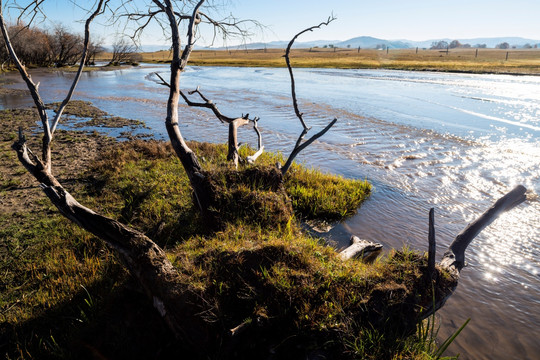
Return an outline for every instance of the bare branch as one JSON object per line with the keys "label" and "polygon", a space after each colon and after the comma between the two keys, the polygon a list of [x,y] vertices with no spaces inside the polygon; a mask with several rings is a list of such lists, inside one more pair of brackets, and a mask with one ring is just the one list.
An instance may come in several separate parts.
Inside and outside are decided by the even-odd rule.
{"label": "bare branch", "polygon": [[294,159],[298,154],[301,151],[308,146],[317,139],[326,133],[337,121],[337,119],[333,119],[325,128],[307,140],[301,145],[299,145],[303,137],[307,133],[307,129],[302,133],[295,147],[287,160],[285,164],[281,169],[282,174],[285,175],[287,171],[290,167]]}
{"label": "bare branch", "polygon": [[335,123],[338,119],[335,119],[321,131],[313,136],[301,145],[303,139],[309,130],[303,118],[303,114],[299,111],[297,102],[294,77],[289,57],[290,51],[295,40],[303,33],[319,28],[324,25],[327,25],[335,19],[332,15],[327,20],[327,21],[303,30],[294,36],[289,43],[284,56],[286,61],[291,80],[291,90],[294,110],[296,115],[299,119],[303,127],[303,130],[298,139],[293,150],[290,155],[285,164],[281,169],[283,175],[285,175],[292,163],[292,162],[299,152],[309,145],[315,140],[326,133]]}
{"label": "bare branch", "polygon": [[180,57],[181,63],[181,67],[182,69],[186,66],[194,46],[195,42],[195,28],[198,23],[200,23],[200,17],[199,10],[205,0],[200,0],[195,7],[193,11],[193,15],[191,16],[188,28],[187,39],[187,43],[183,50],[181,58]]}
{"label": "bare branch", "polygon": [[31,174],[41,183],[46,183],[52,186],[60,185],[56,179],[51,175],[50,171],[47,171],[45,164],[27,147],[26,143],[26,139],[22,132],[22,128],[19,128],[19,137],[17,141],[11,147],[16,151],[18,158],[20,162],[27,170]]}
{"label": "bare branch", "polygon": [[154,73],[161,81],[162,82],[157,84],[163,85],[170,88],[171,87],[169,83],[157,72],[154,72]]}
{"label": "bare branch", "polygon": [[[195,88],[197,89],[187,92],[191,95],[197,93],[204,102],[202,103],[192,102],[180,89],[179,93],[188,106],[197,107],[201,107],[211,109],[215,116],[223,123],[229,124],[229,145],[228,160],[232,160],[237,168],[239,158],[238,149],[238,142],[237,129],[241,126],[246,125],[250,122],[254,122],[254,129],[258,137],[258,151],[245,159],[250,163],[254,163],[258,157],[262,154],[264,148],[262,145],[262,137],[257,125],[259,118],[257,117],[249,120],[249,114],[243,115],[241,117],[233,118],[223,115],[214,103],[201,92],[199,87]],[[170,88],[170,83],[169,85],[158,72],[153,73],[159,78],[161,82],[160,84]]]}
{"label": "bare branch", "polygon": [[246,159],[248,163],[253,164],[257,159],[263,152],[264,151],[264,147],[262,144],[262,137],[257,125],[258,125],[258,122],[259,118],[254,118],[253,121],[253,127],[258,137],[258,148],[257,152],[252,155],[247,157]]}
{"label": "bare branch", "polygon": [[459,271],[463,268],[465,261],[465,253],[466,249],[470,243],[483,229],[489,225],[502,213],[512,209],[526,200],[526,187],[519,185],[494,203],[492,207],[485,212],[477,219],[471,223],[459,234],[456,237],[444,255],[441,264],[447,267],[452,267]]}
{"label": "bare branch", "polygon": [[71,99],[74,91],[80,79],[83,69],[85,65],[88,52],[88,47],[90,39],[90,25],[94,18],[103,12],[103,5],[109,2],[109,0],[99,0],[96,10],[87,19],[85,23],[84,38],[83,49],[78,69],[75,77],[68,92],[68,93],[58,109],[56,110],[56,114],[54,119],[53,119],[51,132],[53,135],[62,115],[65,108]]}
{"label": "bare branch", "polygon": [[[0,0],[0,25],[6,46],[21,76],[25,82],[30,92],[37,109],[43,128],[42,153],[44,165],[47,171],[51,172],[51,150],[50,145],[52,141],[54,132],[64,109],[71,97],[81,75],[87,54],[89,38],[89,26],[92,21],[102,10],[103,3],[109,0],[100,0],[94,13],[90,15],[85,24],[85,36],[83,52],[80,65],[75,78],[67,95],[57,112],[52,124],[50,124],[44,103],[38,91],[39,84],[34,83],[19,59],[16,54],[9,36],[3,15],[3,2]],[[37,0],[33,3],[34,10],[39,8],[42,1]],[[31,8],[29,6],[23,9],[23,12]]]}
{"label": "bare branch", "polygon": [[42,15],[40,16],[46,17],[46,16],[42,11],[40,7],[41,5],[45,0],[33,0],[25,7],[19,6],[15,3],[15,7],[19,9],[20,12],[18,18],[17,17],[17,22],[21,22],[23,18],[24,17],[28,15],[30,18],[26,26],[29,27],[34,21],[36,17],[40,14]]}
{"label": "bare branch", "polygon": [[305,29],[298,33],[292,38],[287,47],[284,55],[291,80],[291,88],[293,103],[294,110],[296,115],[299,119],[304,129],[308,129],[303,118],[303,113],[300,113],[297,102],[294,77],[292,69],[290,62],[290,51],[295,41],[298,37],[306,32],[311,31],[319,28],[324,25],[326,26],[330,24],[330,22],[334,21],[336,17],[330,16],[325,23],[323,22],[318,25]]}
{"label": "bare branch", "polygon": [[0,25],[5,44],[11,57],[28,88],[35,104],[42,124],[44,133],[43,138],[43,146],[42,150],[43,154],[43,158],[46,166],[50,166],[50,143],[52,139],[52,135],[44,103],[39,94],[37,89],[38,87],[31,79],[30,75],[27,73],[25,68],[17,56],[8,33],[3,14],[3,2],[0,0]]}
{"label": "bare branch", "polygon": [[230,37],[239,37],[243,39],[247,38],[253,34],[243,25],[251,24],[259,28],[263,27],[259,22],[250,19],[246,20],[238,20],[232,15],[220,20],[216,20],[211,17],[207,14],[203,12],[200,12],[201,22],[209,24],[213,26],[213,35],[212,40],[210,46],[213,45],[218,34],[218,32],[222,34],[223,39]]}
{"label": "bare branch", "polygon": [[202,107],[210,109],[214,114],[221,122],[230,123],[239,118],[233,118],[223,115],[214,103],[203,95],[199,89],[199,86],[194,90],[187,93],[191,95],[197,93],[201,98],[201,99],[205,101],[204,103],[199,103],[190,101],[184,93],[180,90],[180,94],[186,103],[188,105],[194,107]]}

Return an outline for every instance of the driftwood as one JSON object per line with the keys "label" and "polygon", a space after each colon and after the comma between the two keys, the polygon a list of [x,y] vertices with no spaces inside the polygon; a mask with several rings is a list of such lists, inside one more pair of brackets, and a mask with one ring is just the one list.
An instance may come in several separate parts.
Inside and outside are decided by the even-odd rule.
{"label": "driftwood", "polygon": [[450,269],[455,269],[458,273],[464,267],[465,261],[465,252],[468,246],[471,242],[484,228],[488,226],[501,214],[512,209],[526,200],[526,187],[519,185],[494,203],[492,207],[485,212],[477,219],[471,223],[460,233],[456,237],[448,249],[445,253],[441,262],[441,266]]}
{"label": "driftwood", "polygon": [[361,239],[359,237],[352,235],[350,241],[350,246],[346,248],[339,253],[340,257],[344,260],[355,259],[359,259],[366,263],[372,263],[378,256],[381,252],[383,245],[378,243],[376,243]]}
{"label": "driftwood", "polygon": [[[461,271],[465,264],[465,252],[468,246],[472,241],[484,228],[488,226],[501,214],[512,209],[526,200],[526,188],[519,185],[494,203],[490,208],[458,234],[445,253],[439,264],[435,265],[435,250],[436,246],[434,220],[434,209],[430,209],[429,218],[429,244],[427,274],[429,280],[433,285],[433,296],[424,297],[419,303],[413,305],[421,310],[419,314],[420,319],[425,319],[441,308],[457,287]],[[352,235],[351,245],[339,253],[340,257],[344,260],[359,258],[366,262],[373,262],[383,248],[381,244],[370,242]],[[416,320],[405,326],[413,332]],[[446,272],[448,276],[440,276],[441,271]],[[410,309],[412,313],[418,309]]]}
{"label": "driftwood", "polygon": [[[512,209],[526,200],[526,187],[519,185],[498,200],[486,211],[479,217],[458,234],[445,253],[437,267],[449,273],[451,281],[444,283],[444,286],[437,286],[441,284],[440,279],[436,279],[437,292],[434,301],[430,304],[426,304],[424,313],[422,317],[425,318],[431,315],[443,306],[448,298],[450,297],[457,286],[461,270],[465,265],[465,252],[468,246],[471,242],[484,228],[488,226],[501,214]],[[430,243],[433,242],[434,249],[435,237],[433,233],[433,239],[430,239]]]}

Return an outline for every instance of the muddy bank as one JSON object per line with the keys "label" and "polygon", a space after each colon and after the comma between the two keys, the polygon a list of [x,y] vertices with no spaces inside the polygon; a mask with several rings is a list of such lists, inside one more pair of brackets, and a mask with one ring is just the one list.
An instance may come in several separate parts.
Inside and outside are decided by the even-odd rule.
{"label": "muddy bank", "polygon": [[[60,182],[70,190],[76,188],[78,179],[73,175],[82,173],[89,162],[96,158],[99,152],[109,146],[115,144],[118,140],[97,131],[101,126],[110,129],[128,129],[119,133],[118,139],[136,138],[132,131],[146,127],[142,121],[113,116],[95,107],[90,102],[72,101],[66,110],[66,119],[63,123],[63,127],[82,128],[92,127],[92,130],[71,130],[61,129],[56,132],[53,144],[53,171]],[[35,109],[7,109],[0,112],[0,192],[4,196],[0,196],[0,214],[13,214],[35,210],[38,199],[43,199],[43,195],[36,181],[20,164],[15,152],[10,148],[18,135],[18,130],[20,126],[28,140],[29,148],[39,155],[39,150],[41,146],[41,126],[38,114]],[[58,104],[48,104],[49,109],[55,108]]]}

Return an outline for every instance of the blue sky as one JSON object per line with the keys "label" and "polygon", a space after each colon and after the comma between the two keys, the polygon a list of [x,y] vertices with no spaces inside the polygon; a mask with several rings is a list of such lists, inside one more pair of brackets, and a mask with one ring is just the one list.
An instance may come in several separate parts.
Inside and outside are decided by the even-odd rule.
{"label": "blue sky", "polygon": [[[252,37],[249,42],[261,41],[288,40],[298,31],[324,20],[332,13],[337,17],[336,21],[324,29],[303,35],[300,41],[319,40],[344,40],[358,36],[370,36],[387,39],[424,40],[442,38],[461,38],[515,36],[536,39],[540,39],[540,0],[514,0],[510,1],[492,0],[411,0],[407,1],[391,0],[368,1],[362,0],[335,0],[331,1],[305,0],[225,0],[219,14],[226,15],[231,13],[240,18],[256,19],[268,28]],[[76,32],[83,26],[72,21],[81,15],[71,0],[47,0],[46,12],[50,20],[67,24]],[[114,27],[95,24],[94,28],[106,44],[111,43],[115,32]],[[142,39],[142,44],[158,44],[165,43],[161,37],[161,32],[157,27],[151,29]],[[211,39],[211,34],[202,32],[206,35],[200,41],[199,45],[206,45]],[[233,45],[239,41],[230,40],[228,45]],[[89,5],[89,0],[78,2]],[[141,4],[145,1],[135,0]]]}
{"label": "blue sky", "polygon": [[[341,0],[329,1],[289,0],[255,1],[239,0],[233,2],[233,11],[241,17],[254,18],[270,26],[279,39],[286,40],[299,30],[324,19],[333,12],[338,19],[334,24],[320,31],[304,35],[302,39],[309,40],[319,39],[342,40],[358,36],[365,35],[387,39],[399,39],[422,40],[437,38],[459,38],[513,36],[529,37],[535,39],[540,38],[540,0],[514,0],[510,1],[492,0],[369,0]],[[275,36],[269,31],[264,37],[270,40]]]}

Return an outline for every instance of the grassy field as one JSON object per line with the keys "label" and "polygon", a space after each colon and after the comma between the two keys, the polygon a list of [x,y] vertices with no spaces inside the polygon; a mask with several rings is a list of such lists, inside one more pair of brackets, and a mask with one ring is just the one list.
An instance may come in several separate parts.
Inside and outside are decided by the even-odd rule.
{"label": "grassy field", "polygon": [[[314,48],[312,49],[294,49],[291,53],[291,59],[293,67],[338,68],[386,69],[483,73],[520,74],[540,75],[540,49],[512,49],[508,50],[494,49],[477,49],[452,49],[448,51],[444,50],[398,49],[388,51],[368,49],[334,49]],[[192,53],[189,64],[203,66],[242,66],[265,67],[285,67],[284,49],[261,49],[259,50],[233,50],[227,51],[197,50]],[[141,53],[143,62],[165,62],[170,60],[170,51],[159,51],[150,53]]]}

